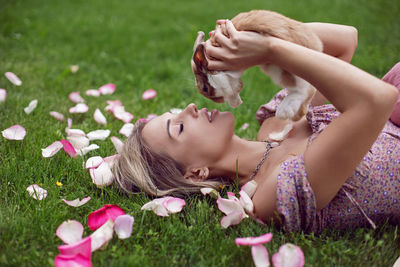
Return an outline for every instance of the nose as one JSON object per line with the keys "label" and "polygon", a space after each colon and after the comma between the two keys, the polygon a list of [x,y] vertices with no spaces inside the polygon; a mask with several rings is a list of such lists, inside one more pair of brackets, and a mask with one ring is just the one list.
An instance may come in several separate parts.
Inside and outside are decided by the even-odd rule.
{"label": "nose", "polygon": [[198,110],[195,104],[193,103],[190,104],[185,108],[184,113],[188,113],[192,116],[196,118],[198,117]]}

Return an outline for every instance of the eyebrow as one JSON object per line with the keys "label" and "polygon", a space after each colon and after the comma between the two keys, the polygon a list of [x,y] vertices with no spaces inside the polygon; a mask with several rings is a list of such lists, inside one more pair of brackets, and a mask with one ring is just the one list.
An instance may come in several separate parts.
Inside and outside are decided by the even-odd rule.
{"label": "eyebrow", "polygon": [[170,132],[169,127],[170,129],[170,119],[168,119],[167,122],[166,127],[167,133],[170,138],[172,138]]}

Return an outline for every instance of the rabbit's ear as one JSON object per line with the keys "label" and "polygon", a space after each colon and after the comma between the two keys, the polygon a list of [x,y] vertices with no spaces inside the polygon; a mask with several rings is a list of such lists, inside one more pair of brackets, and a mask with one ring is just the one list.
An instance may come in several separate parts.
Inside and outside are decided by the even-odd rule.
{"label": "rabbit's ear", "polygon": [[199,70],[207,70],[208,62],[205,55],[205,51],[204,46],[203,44],[199,44],[196,49],[193,55],[193,60]]}

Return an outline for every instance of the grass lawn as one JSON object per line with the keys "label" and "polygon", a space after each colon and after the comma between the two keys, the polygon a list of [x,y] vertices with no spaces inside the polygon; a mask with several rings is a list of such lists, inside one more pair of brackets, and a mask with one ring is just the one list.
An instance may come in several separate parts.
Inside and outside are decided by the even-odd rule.
{"label": "grass lawn", "polygon": [[[329,230],[318,236],[299,233],[283,233],[272,227],[259,225],[247,219],[239,225],[224,230],[219,226],[222,216],[213,199],[195,196],[187,200],[183,212],[165,218],[139,209],[149,200],[145,195],[123,196],[113,187],[98,189],[81,163],[89,157],[99,155],[104,157],[116,153],[109,139],[94,142],[101,147],[83,157],[71,158],[61,151],[51,158],[42,158],[41,149],[66,136],[65,132],[66,122],[60,122],[48,115],[53,109],[73,119],[73,127],[88,132],[98,129],[111,129],[111,135],[124,139],[118,132],[123,123],[104,111],[108,99],[120,99],[128,111],[135,115],[135,120],[150,113],[160,114],[173,107],[182,108],[193,101],[198,106],[232,111],[236,118],[237,135],[247,138],[255,138],[258,130],[255,113],[259,105],[263,104],[279,89],[255,67],[244,74],[243,105],[233,110],[226,104],[215,105],[196,92],[189,62],[192,52],[192,46],[198,30],[211,31],[217,18],[231,18],[239,12],[254,9],[271,9],[302,21],[318,21],[352,25],[359,29],[359,42],[353,64],[380,77],[400,60],[400,2],[393,0],[305,0],[301,1],[287,0],[274,1],[256,0],[236,1],[130,0],[108,1],[89,0],[51,1],[29,0],[0,0],[0,88],[7,89],[7,100],[0,104],[0,131],[18,123],[26,128],[27,134],[23,141],[9,141],[0,136],[0,266],[52,266],[61,241],[55,234],[57,227],[65,220],[78,220],[85,226],[85,237],[92,232],[87,225],[87,216],[93,211],[109,203],[118,205],[135,218],[132,237],[121,241],[115,236],[106,249],[92,253],[93,266],[249,266],[253,264],[249,248],[235,246],[234,239],[239,236],[255,236],[270,232],[275,236],[266,246],[271,256],[286,242],[297,244],[304,252],[307,266],[392,266],[400,253],[399,226],[381,226],[377,230],[358,229],[341,232]],[[89,112],[80,115],[67,113],[72,104],[67,97],[72,91],[80,91],[89,107]],[[107,83],[116,83],[115,94],[97,98],[84,95],[87,89],[96,88]],[[30,197],[25,188],[33,183],[40,184],[48,191],[48,197],[40,202]],[[91,196],[91,200],[82,207],[74,208],[66,205],[60,200],[81,198]],[[108,120],[107,126],[101,126],[93,120],[93,111],[99,107]],[[14,86],[3,75],[8,71],[16,73],[23,82],[22,86]],[[159,94],[154,100],[142,101],[143,90],[155,88]],[[38,99],[38,108],[27,116],[23,110],[32,99]],[[70,65],[79,65],[79,71],[74,74],[69,71]],[[239,130],[245,121],[251,125],[247,130]],[[60,188],[55,182],[63,183]]]}

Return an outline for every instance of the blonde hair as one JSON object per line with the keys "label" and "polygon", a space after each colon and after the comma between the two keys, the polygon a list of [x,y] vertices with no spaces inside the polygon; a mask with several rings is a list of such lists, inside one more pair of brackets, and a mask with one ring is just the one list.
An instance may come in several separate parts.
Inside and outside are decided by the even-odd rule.
{"label": "blonde hair", "polygon": [[142,136],[142,130],[145,123],[138,121],[135,126],[131,134],[124,143],[124,146],[119,158],[113,167],[113,171],[117,186],[127,193],[137,193],[142,191],[151,196],[157,197],[166,195],[179,196],[184,196],[193,193],[199,193],[201,188],[208,187],[218,189],[221,184],[228,184],[227,180],[220,178],[213,178],[203,182],[194,182],[184,177],[185,167],[166,154],[159,154],[152,151],[150,147],[144,140]]}

